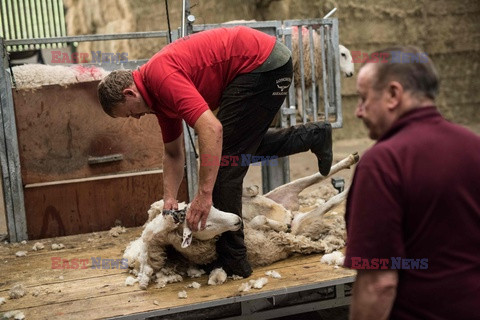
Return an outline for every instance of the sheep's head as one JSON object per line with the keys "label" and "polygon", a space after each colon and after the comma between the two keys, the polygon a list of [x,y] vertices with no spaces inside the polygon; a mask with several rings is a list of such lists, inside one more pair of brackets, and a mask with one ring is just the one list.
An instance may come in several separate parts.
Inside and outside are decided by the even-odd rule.
{"label": "sheep's head", "polygon": [[[200,240],[208,240],[212,239],[226,231],[236,231],[240,229],[242,224],[242,219],[238,216],[232,213],[222,211],[217,209],[212,206],[206,222],[205,229],[193,232],[187,227],[186,222],[184,222],[183,237],[182,247],[184,248],[189,246],[192,240],[192,236]],[[200,226],[201,222],[199,222],[199,230]]]}
{"label": "sheep's head", "polygon": [[354,68],[353,59],[350,52],[347,48],[342,45],[339,45],[340,63],[340,68],[341,72],[345,74],[346,77],[350,77],[353,76],[354,72]]}

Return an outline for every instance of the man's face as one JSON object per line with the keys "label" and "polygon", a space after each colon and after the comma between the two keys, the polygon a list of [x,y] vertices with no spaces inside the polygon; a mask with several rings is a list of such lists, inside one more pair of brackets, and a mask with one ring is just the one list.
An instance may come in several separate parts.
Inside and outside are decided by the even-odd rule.
{"label": "man's face", "polygon": [[123,94],[125,98],[125,102],[117,104],[114,108],[113,113],[114,117],[132,117],[138,119],[146,114],[155,113],[146,103],[139,92],[135,85],[133,85],[123,90]]}
{"label": "man's face", "polygon": [[387,95],[386,90],[377,91],[371,86],[373,86],[376,74],[375,65],[370,63],[361,68],[357,78],[357,91],[359,96],[359,100],[355,112],[355,116],[362,119],[369,132],[369,137],[375,140],[379,139],[389,128],[390,124],[387,103]]}
{"label": "man's face", "polygon": [[144,115],[148,113],[152,113],[152,111],[138,101],[132,101],[132,99],[128,99],[123,103],[121,103],[115,106],[114,113],[115,117],[132,117],[138,119]]}

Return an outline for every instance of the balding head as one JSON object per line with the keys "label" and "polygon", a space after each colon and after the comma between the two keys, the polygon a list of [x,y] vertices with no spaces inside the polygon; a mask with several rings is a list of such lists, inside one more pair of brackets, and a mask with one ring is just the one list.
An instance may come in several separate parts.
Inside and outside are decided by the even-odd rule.
{"label": "balding head", "polygon": [[[414,96],[420,99],[423,97],[434,100],[438,93],[439,85],[439,80],[436,69],[426,53],[415,47],[411,46],[386,48],[371,54],[382,58],[380,62],[374,64],[376,72],[375,79],[373,86],[376,90],[383,90],[390,81],[398,81],[403,87],[404,91],[408,91]],[[366,64],[372,64],[367,61]]]}

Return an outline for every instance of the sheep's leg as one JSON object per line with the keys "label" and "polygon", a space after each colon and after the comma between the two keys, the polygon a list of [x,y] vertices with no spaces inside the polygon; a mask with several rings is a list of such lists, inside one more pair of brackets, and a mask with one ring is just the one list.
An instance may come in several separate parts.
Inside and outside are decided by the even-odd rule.
{"label": "sheep's leg", "polygon": [[263,230],[274,230],[278,232],[283,231],[285,232],[289,230],[290,226],[284,223],[271,219],[270,219],[263,215],[256,215],[249,223],[250,227],[254,229]]}
{"label": "sheep's leg", "polygon": [[358,162],[359,158],[358,153],[354,153],[332,166],[330,173],[327,177],[323,176],[319,173],[314,174],[310,176],[302,178],[296,180],[278,187],[264,195],[266,197],[282,205],[288,210],[297,211],[299,208],[299,203],[298,196],[301,191],[310,186],[316,183],[318,183],[344,169],[348,168]]}
{"label": "sheep's leg", "polygon": [[326,202],[310,212],[297,214],[292,221],[292,227],[291,234],[296,235],[303,230],[303,224],[306,223],[308,224],[312,219],[321,219],[324,214],[334,207],[339,204],[347,198],[349,188],[345,188],[345,190],[331,198]]}

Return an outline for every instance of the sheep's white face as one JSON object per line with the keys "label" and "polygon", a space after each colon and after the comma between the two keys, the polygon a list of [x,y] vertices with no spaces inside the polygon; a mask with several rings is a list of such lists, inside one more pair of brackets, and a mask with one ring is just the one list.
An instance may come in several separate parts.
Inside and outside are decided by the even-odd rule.
{"label": "sheep's white face", "polygon": [[347,48],[342,45],[339,45],[340,63],[340,71],[344,73],[346,77],[350,77],[353,76],[354,72],[354,68],[353,59],[350,52]]}
{"label": "sheep's white face", "polygon": [[[207,240],[212,239],[224,232],[229,231],[235,231],[239,230],[242,224],[242,219],[238,216],[232,213],[222,211],[212,207],[207,218],[205,229],[198,231],[192,233],[189,229],[183,232],[191,235],[200,240]],[[148,210],[149,222],[162,213],[164,204],[163,200],[159,200],[151,205],[149,212]],[[178,210],[187,210],[187,205],[183,202],[178,203]],[[181,226],[187,227],[183,217],[178,223],[179,228]],[[200,226],[201,222],[199,222],[199,230]]]}
{"label": "sheep's white face", "polygon": [[240,229],[242,224],[242,219],[238,216],[232,213],[224,212],[214,208],[212,208],[208,216],[206,223],[205,229],[199,231],[193,232],[193,236],[198,239],[202,240],[206,240],[211,239],[224,232],[229,231],[236,231]]}

